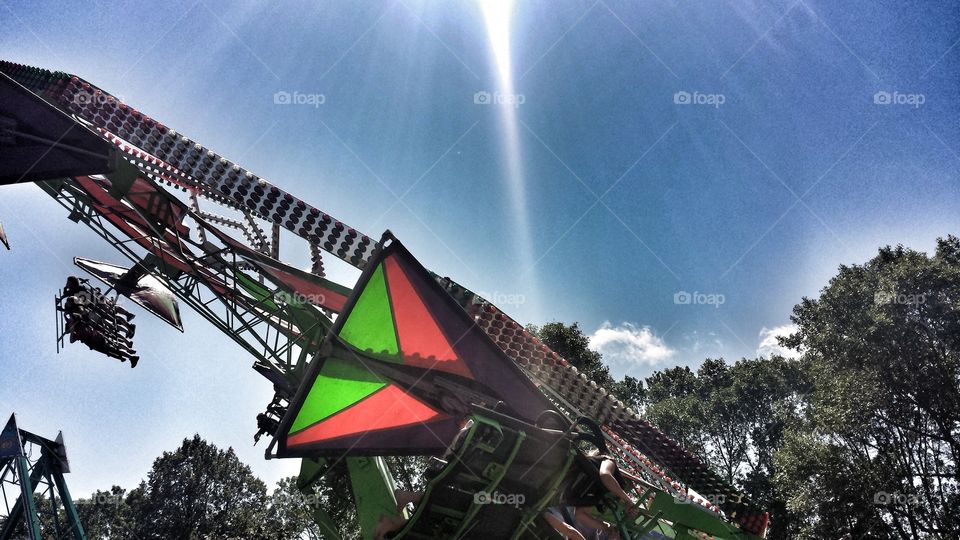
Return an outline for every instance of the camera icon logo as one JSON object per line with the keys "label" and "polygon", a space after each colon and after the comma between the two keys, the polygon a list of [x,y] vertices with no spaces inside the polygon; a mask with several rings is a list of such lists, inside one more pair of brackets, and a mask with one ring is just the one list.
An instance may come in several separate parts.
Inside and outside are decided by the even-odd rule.
{"label": "camera icon logo", "polygon": [[484,491],[479,491],[474,494],[473,498],[474,504],[483,505],[490,504],[492,501],[490,494]]}
{"label": "camera icon logo", "polygon": [[283,105],[289,104],[292,102],[291,93],[284,91],[277,91],[273,96],[273,100],[274,104]]}
{"label": "camera icon logo", "polygon": [[489,105],[491,102],[491,96],[490,92],[484,91],[476,91],[473,98],[474,104],[481,105]]}
{"label": "camera icon logo", "polygon": [[680,305],[687,305],[692,303],[692,295],[685,291],[677,291],[673,296],[674,303]]}
{"label": "camera icon logo", "polygon": [[882,90],[875,93],[873,97],[874,104],[881,105],[888,105],[892,103],[892,95],[888,92]]}
{"label": "camera icon logo", "polygon": [[674,103],[680,105],[684,105],[692,103],[692,97],[690,93],[682,90],[675,93],[673,97]]}

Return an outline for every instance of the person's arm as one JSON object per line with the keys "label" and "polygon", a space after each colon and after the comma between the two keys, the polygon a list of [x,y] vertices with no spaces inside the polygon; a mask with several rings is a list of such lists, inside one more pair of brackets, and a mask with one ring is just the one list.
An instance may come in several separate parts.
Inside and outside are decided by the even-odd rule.
{"label": "person's arm", "polygon": [[601,465],[599,473],[602,484],[614,495],[623,502],[629,514],[636,512],[633,508],[634,502],[619,484],[614,475],[617,465],[612,459],[604,459]]}
{"label": "person's arm", "polygon": [[586,540],[584,536],[575,528],[553,514],[554,513],[546,512],[543,515],[545,519],[551,526],[555,530],[563,536],[567,540]]}

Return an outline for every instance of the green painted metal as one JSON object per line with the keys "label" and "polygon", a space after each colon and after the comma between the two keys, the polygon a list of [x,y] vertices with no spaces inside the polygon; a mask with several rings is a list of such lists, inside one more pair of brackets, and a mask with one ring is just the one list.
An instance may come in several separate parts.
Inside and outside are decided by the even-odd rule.
{"label": "green painted metal", "polygon": [[86,540],[86,536],[75,505],[70,494],[62,473],[58,471],[52,475],[56,486],[60,494],[60,498],[65,510],[68,525],[75,540]]}
{"label": "green painted metal", "polygon": [[233,274],[236,280],[236,283],[267,310],[273,313],[281,310],[274,300],[272,291],[260,283],[238,270],[234,270]]}
{"label": "green painted metal", "polygon": [[[434,486],[438,485],[446,479],[454,469],[454,465],[458,464],[462,459],[463,454],[467,448],[474,444],[473,440],[476,430],[476,425],[467,432],[464,437],[461,446],[450,458],[446,467],[438,474],[431,481],[427,486],[420,501],[425,501],[430,499],[434,490]],[[416,521],[422,514],[426,505],[421,503],[417,507],[405,526],[393,537],[399,539],[405,538],[406,533],[412,528]]]}
{"label": "green painted metal", "polygon": [[297,417],[291,427],[291,434],[324,419],[372,394],[386,385],[381,378],[355,362],[351,362],[334,357],[326,360]]}
{"label": "green painted metal", "polygon": [[[507,458],[494,473],[493,477],[488,485],[486,486],[484,491],[488,493],[494,493],[516,457],[527,436],[524,432],[518,432],[517,438],[511,451]],[[463,538],[470,529],[470,525],[481,508],[480,504],[473,504],[470,509],[463,518],[461,525],[453,538],[458,539]]]}
{"label": "green painted metal", "polygon": [[571,466],[574,462],[576,452],[571,448],[568,452],[568,457],[563,467],[558,471],[555,479],[551,483],[543,497],[527,512],[519,527],[510,540],[519,540],[522,534],[526,532],[530,526],[544,511],[555,497]]}
{"label": "green painted metal", "polygon": [[680,501],[669,494],[664,492],[657,492],[650,507],[651,512],[660,513],[664,519],[672,523],[678,538],[692,537],[687,530],[699,531],[717,539],[750,538],[759,538],[725,521],[718,516],[703,509],[697,504],[685,501]]}
{"label": "green painted metal", "polygon": [[361,350],[369,350],[375,353],[394,355],[399,353],[395,328],[382,264],[375,270],[340,332],[340,337],[353,346]]}
{"label": "green painted metal", "polygon": [[[0,534],[0,540],[13,540],[15,531],[21,523],[25,524],[27,537],[31,540],[64,539],[64,531],[75,540],[86,540],[86,536],[76,508],[64,479],[61,459],[62,445],[59,438],[56,442],[42,438],[20,429],[21,437],[25,440],[40,445],[40,455],[30,467],[32,458],[27,455],[12,457],[0,462],[0,469],[11,466],[16,474],[17,482],[13,483],[20,489],[20,495],[8,515]],[[50,494],[50,509],[54,523],[55,530],[41,529],[40,510],[37,506],[34,494],[43,479],[46,483]],[[61,528],[59,519],[57,502],[61,503],[66,519],[66,531]]]}
{"label": "green painted metal", "polygon": [[[330,465],[329,461],[324,458],[309,458],[301,460],[301,468],[297,480],[297,487],[305,497],[314,497],[314,486],[320,481]],[[324,540],[342,540],[339,527],[328,513],[318,504],[312,505],[313,519],[319,528]]]}
{"label": "green painted metal", "polygon": [[364,540],[373,540],[377,525],[381,515],[397,515],[395,494],[395,484],[383,457],[353,457],[346,460],[354,495],[355,503]]}
{"label": "green painted metal", "polygon": [[[29,464],[28,460],[25,456],[15,457],[18,475],[20,479],[23,505],[26,513],[26,523],[27,533],[32,540],[41,540],[39,518],[33,493],[36,480],[32,479],[29,473]],[[42,474],[42,471],[34,471]]]}

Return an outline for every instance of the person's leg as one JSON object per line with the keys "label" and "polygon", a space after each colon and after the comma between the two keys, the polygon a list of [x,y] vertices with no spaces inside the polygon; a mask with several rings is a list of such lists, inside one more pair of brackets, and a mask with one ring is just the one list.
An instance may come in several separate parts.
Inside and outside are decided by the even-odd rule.
{"label": "person's leg", "polygon": [[618,532],[611,524],[593,516],[591,512],[591,508],[585,507],[577,507],[574,512],[574,518],[578,526],[585,526],[597,532],[599,540],[616,540],[619,536]]}
{"label": "person's leg", "polygon": [[397,502],[397,508],[398,512],[411,503],[415,505],[419,503],[422,498],[424,493],[421,491],[415,491],[395,490],[394,494]]}
{"label": "person's leg", "polygon": [[407,520],[398,516],[382,515],[379,521],[374,536],[375,540],[383,540],[386,534],[399,530],[405,525]]}
{"label": "person's leg", "polygon": [[543,516],[549,525],[566,539],[569,540],[586,540],[582,533],[559,517],[552,512],[546,511]]}

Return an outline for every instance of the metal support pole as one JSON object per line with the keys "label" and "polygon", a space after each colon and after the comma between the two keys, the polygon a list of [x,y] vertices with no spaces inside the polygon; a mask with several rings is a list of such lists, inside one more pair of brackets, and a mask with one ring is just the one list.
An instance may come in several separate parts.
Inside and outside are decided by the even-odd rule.
{"label": "metal support pole", "polygon": [[61,471],[58,468],[53,475],[55,483],[65,510],[68,524],[75,540],[86,540],[86,536],[79,518],[78,512],[70,494]]}

